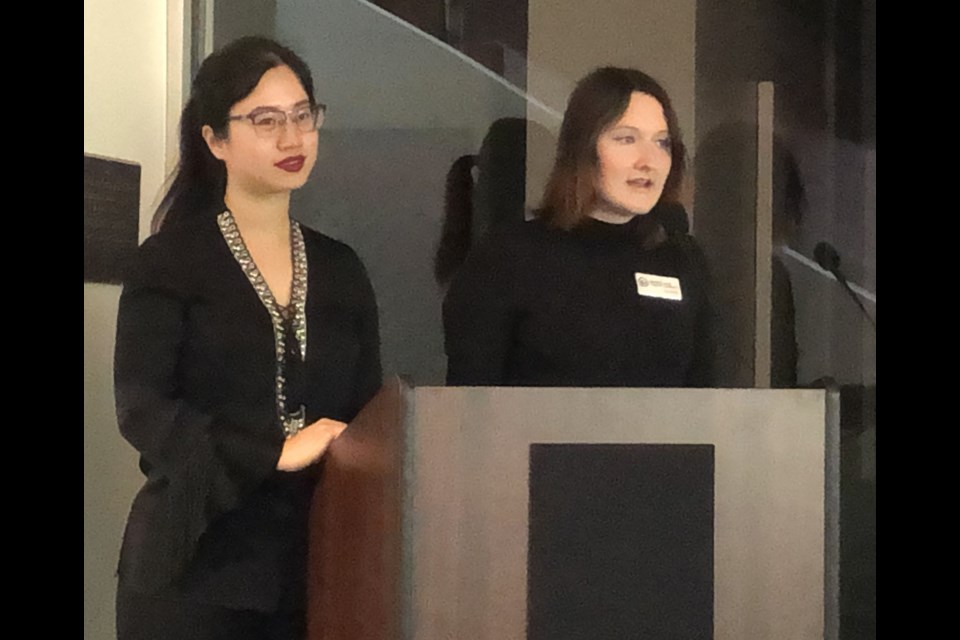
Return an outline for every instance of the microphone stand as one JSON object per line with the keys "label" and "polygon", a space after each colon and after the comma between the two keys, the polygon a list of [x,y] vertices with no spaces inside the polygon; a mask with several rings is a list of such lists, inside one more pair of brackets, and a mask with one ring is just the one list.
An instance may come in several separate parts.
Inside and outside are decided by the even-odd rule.
{"label": "microphone stand", "polygon": [[814,257],[818,265],[833,275],[847,293],[853,300],[876,332],[876,321],[868,312],[857,294],[853,291],[839,267],[840,263],[840,259],[839,255],[832,245],[826,242],[819,242],[814,249]]}

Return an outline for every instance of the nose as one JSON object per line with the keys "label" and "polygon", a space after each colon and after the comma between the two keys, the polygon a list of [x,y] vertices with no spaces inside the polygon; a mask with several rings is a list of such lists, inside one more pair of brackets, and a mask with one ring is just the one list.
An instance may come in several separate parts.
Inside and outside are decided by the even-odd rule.
{"label": "nose", "polygon": [[656,155],[659,150],[655,142],[647,141],[637,145],[637,152],[634,165],[638,168],[647,168],[653,166]]}
{"label": "nose", "polygon": [[288,148],[300,146],[303,134],[292,119],[286,118],[278,133],[278,147],[283,148]]}

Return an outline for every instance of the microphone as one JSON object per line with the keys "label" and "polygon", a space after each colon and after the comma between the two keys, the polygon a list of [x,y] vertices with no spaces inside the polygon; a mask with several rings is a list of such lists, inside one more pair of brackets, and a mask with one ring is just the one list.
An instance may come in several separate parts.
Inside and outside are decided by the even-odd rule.
{"label": "microphone", "polygon": [[821,241],[814,247],[814,259],[819,266],[833,275],[844,289],[851,297],[876,331],[876,321],[869,314],[859,298],[849,285],[844,275],[840,269],[840,264],[841,260],[838,252],[831,244],[825,241]]}
{"label": "microphone", "polygon": [[814,256],[815,260],[819,266],[836,276],[839,270],[840,260],[839,254],[833,246],[827,242],[821,240],[814,249]]}

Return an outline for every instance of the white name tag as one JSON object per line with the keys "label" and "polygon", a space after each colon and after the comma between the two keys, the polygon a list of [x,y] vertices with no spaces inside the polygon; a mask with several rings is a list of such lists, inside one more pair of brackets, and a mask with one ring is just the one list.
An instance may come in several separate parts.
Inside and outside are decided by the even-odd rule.
{"label": "white name tag", "polygon": [[642,296],[652,297],[673,300],[682,300],[682,293],[679,278],[641,273],[637,272],[635,276],[638,294]]}

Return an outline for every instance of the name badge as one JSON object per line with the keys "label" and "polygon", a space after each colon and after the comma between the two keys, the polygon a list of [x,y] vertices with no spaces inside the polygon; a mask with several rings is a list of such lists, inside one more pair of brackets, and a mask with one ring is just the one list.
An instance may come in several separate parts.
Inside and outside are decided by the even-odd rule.
{"label": "name badge", "polygon": [[635,276],[638,294],[642,296],[673,300],[682,300],[682,293],[679,278],[641,273],[637,272]]}

